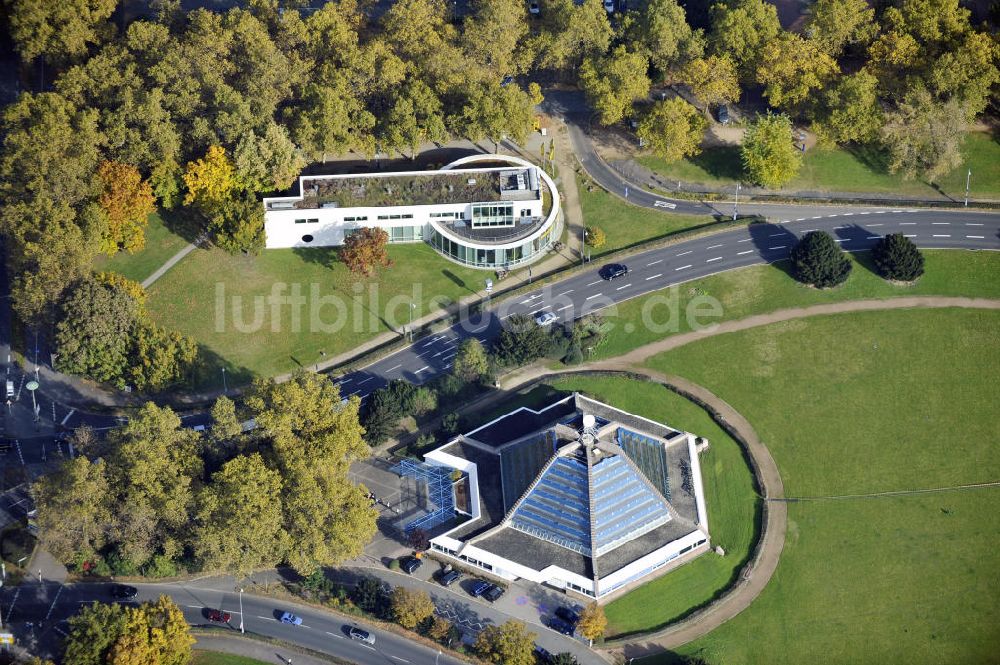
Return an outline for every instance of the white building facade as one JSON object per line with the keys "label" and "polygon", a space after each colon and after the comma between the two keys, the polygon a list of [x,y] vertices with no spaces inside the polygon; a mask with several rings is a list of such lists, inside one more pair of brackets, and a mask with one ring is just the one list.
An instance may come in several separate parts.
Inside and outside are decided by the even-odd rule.
{"label": "white building facade", "polygon": [[453,261],[481,269],[504,269],[532,262],[546,254],[562,233],[560,201],[553,181],[545,172],[524,159],[503,155],[475,155],[455,161],[438,171],[399,172],[353,175],[300,176],[298,196],[264,198],[266,248],[328,247],[342,245],[349,234],[363,227],[383,228],[392,242],[426,242]]}

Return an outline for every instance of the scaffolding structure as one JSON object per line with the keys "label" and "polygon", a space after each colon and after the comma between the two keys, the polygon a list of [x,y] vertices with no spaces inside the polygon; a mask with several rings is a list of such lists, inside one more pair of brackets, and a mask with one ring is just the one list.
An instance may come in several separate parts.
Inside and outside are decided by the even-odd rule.
{"label": "scaffolding structure", "polygon": [[406,524],[404,528],[405,533],[409,534],[418,529],[429,530],[453,518],[455,513],[454,498],[451,475],[452,468],[431,465],[411,459],[404,459],[391,470],[401,477],[411,479],[423,484],[426,490],[427,508],[424,514]]}

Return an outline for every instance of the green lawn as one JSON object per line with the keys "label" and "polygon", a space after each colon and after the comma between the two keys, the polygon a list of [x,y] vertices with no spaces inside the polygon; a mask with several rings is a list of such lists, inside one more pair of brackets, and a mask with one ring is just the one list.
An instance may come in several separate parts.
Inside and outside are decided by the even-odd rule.
{"label": "green lawn", "polygon": [[241,656],[210,651],[194,650],[191,665],[268,665],[261,661]]}
{"label": "green lawn", "polygon": [[121,252],[110,258],[102,256],[95,263],[95,269],[121,273],[130,279],[141,282],[186,245],[187,241],[166,227],[158,212],[150,215],[146,232],[146,243],[144,249],[134,254]]}
{"label": "green lawn", "polygon": [[[192,381],[195,388],[221,387],[221,367],[226,366],[230,386],[249,380],[254,375],[267,376],[313,365],[323,359],[351,350],[376,335],[407,324],[410,300],[417,304],[414,320],[481,288],[486,273],[449,262],[424,243],[390,246],[389,253],[396,264],[372,279],[356,280],[336,258],[335,249],[267,250],[257,257],[233,256],[216,249],[198,249],[150,287],[148,306],[156,321],[193,337],[203,348],[198,374]],[[279,296],[297,293],[301,303],[297,320],[290,305],[282,305],[273,317],[269,297],[273,290]]]}
{"label": "green lawn", "polygon": [[724,558],[709,552],[606,605],[609,622],[608,635],[616,635],[648,627],[651,623],[664,624],[705,603],[727,586],[748,557],[755,531],[756,503],[752,476],[737,443],[720,428],[704,410],[679,395],[656,384],[615,377],[570,377],[548,381],[526,393],[516,395],[476,421],[487,422],[520,406],[540,407],[551,403],[567,393],[577,391],[631,412],[708,438],[711,448],[700,458],[713,545],[723,545],[727,553]]}
{"label": "green lawn", "polygon": [[[702,318],[704,323],[735,319],[786,308],[870,298],[886,298],[905,295],[951,295],[1000,298],[1000,254],[993,252],[973,252],[953,250],[925,250],[926,272],[914,286],[895,286],[883,280],[868,267],[869,253],[847,254],[855,266],[846,284],[834,289],[820,290],[800,285],[779,266],[755,266],[726,272],[689,282],[622,303],[602,311],[607,321],[613,325],[606,341],[594,354],[599,358],[612,357],[678,332],[686,332],[691,329],[686,307],[693,299],[705,296],[717,299],[722,308],[722,318]],[[671,313],[675,308],[680,314],[671,323]]]}
{"label": "green lawn", "polygon": [[[784,187],[784,191],[838,191],[888,193],[912,196],[936,196],[940,192],[920,179],[910,180],[888,173],[885,154],[875,149],[851,147],[850,148],[812,149],[805,154],[799,175]],[[990,133],[972,132],[967,135],[962,151],[965,160],[962,165],[942,178],[938,184],[943,192],[957,200],[964,197],[967,170],[972,169],[970,195],[974,198],[1000,198],[1000,144]],[[650,155],[639,157],[638,162],[670,179],[709,185],[734,185],[742,176],[739,147],[718,147],[704,150],[700,155],[673,163],[667,163],[660,158]]]}
{"label": "green lawn", "polygon": [[[952,309],[855,313],[802,320],[706,339],[652,359],[650,366],[681,375],[707,386],[749,418],[777,460],[788,496],[819,496],[947,486],[1000,479],[1000,420],[996,416],[995,378],[1000,374],[1000,312]],[[1000,524],[1000,490],[993,488],[889,498],[830,500],[790,504],[787,542],[775,577],[752,607],[708,635],[681,649],[682,655],[698,655],[711,663],[997,663],[996,645],[1000,639],[1000,594],[996,594],[1000,555],[996,547]],[[643,663],[673,662],[661,657]]]}
{"label": "green lawn", "polygon": [[590,192],[587,185],[583,179],[578,177],[577,181],[581,210],[586,225],[600,227],[606,232],[607,243],[602,248],[591,248],[591,257],[600,257],[612,251],[634,245],[643,241],[711,223],[715,220],[710,216],[681,215],[665,214],[661,211],[631,206],[615,196],[608,193],[595,184]]}

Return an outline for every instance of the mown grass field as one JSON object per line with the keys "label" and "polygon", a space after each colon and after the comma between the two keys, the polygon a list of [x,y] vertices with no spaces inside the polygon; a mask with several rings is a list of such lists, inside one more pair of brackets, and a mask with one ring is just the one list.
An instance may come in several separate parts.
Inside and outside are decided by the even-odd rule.
{"label": "mown grass field", "polygon": [[210,651],[194,650],[191,665],[267,665],[262,661],[242,656]]}
{"label": "mown grass field", "polygon": [[120,273],[130,279],[141,282],[186,245],[187,241],[168,228],[159,214],[154,212],[149,218],[146,233],[146,243],[144,249],[134,254],[121,252],[110,258],[102,256],[96,262],[95,269]]}
{"label": "mown grass field", "polygon": [[[781,191],[833,191],[882,193],[919,197],[936,197],[943,193],[956,199],[964,198],[967,170],[972,169],[971,198],[1000,198],[1000,142],[988,132],[969,132],[962,147],[963,164],[935,183],[942,191],[919,179],[909,180],[889,173],[885,155],[880,151],[863,148],[816,148],[806,152],[799,175],[783,187]],[[733,185],[743,177],[739,147],[707,148],[699,155],[672,163],[651,155],[643,155],[636,161],[670,179],[709,185]]]}
{"label": "mown grass field", "polygon": [[[673,334],[691,331],[692,325],[687,316],[687,305],[695,298],[713,297],[722,307],[722,318],[704,317],[703,324],[736,319],[786,308],[864,299],[874,299],[913,295],[946,295],[1000,298],[1000,254],[993,252],[974,252],[951,250],[929,250],[924,252],[926,258],[925,273],[913,286],[891,285],[871,270],[869,253],[848,254],[854,265],[849,281],[835,289],[819,290],[799,284],[779,266],[760,265],[726,272],[689,282],[619,304],[603,311],[604,318],[613,325],[604,344],[595,351],[595,358],[612,357]],[[675,310],[680,314],[672,317]]]}
{"label": "mown grass field", "polygon": [[[707,339],[654,358],[648,364],[704,384],[747,416],[772,452],[781,471],[787,496],[814,497],[960,485],[1000,480],[1000,420],[996,415],[995,377],[1000,373],[1000,312],[950,309],[855,313],[800,320]],[[680,649],[683,655],[698,655],[711,663],[997,663],[1000,634],[1000,595],[997,591],[1000,490],[991,488],[885,498],[828,499],[790,504],[787,541],[775,578],[750,608],[709,635]],[[669,656],[638,661],[650,665],[673,662]],[[647,605],[644,617],[652,627],[655,605]]]}
{"label": "mown grass field", "polygon": [[[268,376],[308,366],[350,350],[381,333],[398,329],[408,323],[410,302],[417,303],[412,319],[417,319],[480,289],[486,273],[450,263],[424,243],[390,246],[389,254],[396,264],[370,279],[355,279],[337,259],[335,249],[267,250],[257,257],[233,256],[214,248],[196,250],[150,287],[148,307],[153,317],[163,325],[193,337],[204,349],[193,388],[221,387],[221,367],[226,367],[230,387],[249,380],[253,375]],[[298,319],[288,303],[272,311],[270,294],[301,297]]]}
{"label": "mown grass field", "polygon": [[631,206],[617,197],[608,193],[595,184],[590,192],[584,179],[577,177],[577,184],[582,215],[587,225],[600,227],[606,233],[607,241],[602,248],[590,248],[591,258],[597,258],[615,250],[631,246],[643,241],[711,223],[715,221],[711,216],[683,215],[665,214],[661,211]]}
{"label": "mown grass field", "polygon": [[723,546],[727,553],[724,558],[708,553],[660,577],[608,604],[605,611],[609,620],[608,636],[642,629],[653,616],[658,623],[666,623],[709,601],[716,594],[727,587],[748,556],[754,536],[757,500],[753,487],[752,475],[737,443],[722,430],[702,408],[658,384],[617,377],[580,376],[553,379],[522,395],[518,395],[476,420],[486,422],[519,406],[539,407],[550,404],[566,394],[577,391],[628,411],[707,438],[711,442],[710,450],[700,456],[712,542]]}

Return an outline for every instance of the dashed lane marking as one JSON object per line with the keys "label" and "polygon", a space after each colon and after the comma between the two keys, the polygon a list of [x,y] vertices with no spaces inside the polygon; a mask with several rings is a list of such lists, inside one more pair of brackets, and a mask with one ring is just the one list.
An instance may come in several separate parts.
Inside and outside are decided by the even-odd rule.
{"label": "dashed lane marking", "polygon": [[932,225],[950,225],[950,222],[932,222]]}
{"label": "dashed lane marking", "polygon": [[967,235],[966,238],[971,239],[984,239],[984,236],[974,235]]}
{"label": "dashed lane marking", "polygon": [[345,639],[343,635],[341,635],[327,631],[324,631],[326,634],[339,639]]}
{"label": "dashed lane marking", "polygon": [[75,408],[70,410],[61,422],[61,425],[65,425],[68,420],[75,414],[76,410]]}
{"label": "dashed lane marking", "polygon": [[879,239],[882,237],[878,235],[869,235],[871,236],[867,236],[866,239]]}
{"label": "dashed lane marking", "polygon": [[415,374],[418,374],[430,368],[428,367],[430,366],[425,366],[415,371]]}
{"label": "dashed lane marking", "polygon": [[625,289],[631,286],[631,282],[620,287],[618,287],[617,286],[616,291],[620,291]]}
{"label": "dashed lane marking", "polygon": [[678,271],[686,269],[692,267],[691,265],[686,265],[676,268],[675,267],[675,271]]}
{"label": "dashed lane marking", "polygon": [[687,251],[677,254],[678,257],[687,255],[692,253],[693,251],[694,250],[691,250]]}
{"label": "dashed lane marking", "polygon": [[568,304],[554,311],[559,312],[570,308],[574,306],[572,304]]}
{"label": "dashed lane marking", "polygon": [[598,280],[587,284],[587,286],[591,286],[602,283],[604,281],[602,280]]}
{"label": "dashed lane marking", "polygon": [[767,249],[771,250],[775,250],[787,248],[787,246],[774,246]]}
{"label": "dashed lane marking", "polygon": [[407,660],[400,657],[394,656],[390,656],[390,658],[391,658],[398,661],[406,663],[411,662]]}
{"label": "dashed lane marking", "polygon": [[901,222],[898,224],[902,226],[905,225],[916,225],[916,222]]}
{"label": "dashed lane marking", "polygon": [[785,233],[780,233],[776,234],[773,234],[768,236],[768,238],[771,238],[782,237],[786,235]]}
{"label": "dashed lane marking", "polygon": [[878,210],[880,211],[875,211],[874,214],[884,214],[889,211],[883,210]]}
{"label": "dashed lane marking", "polygon": [[850,239],[846,239],[842,238],[843,239],[835,239],[835,242],[839,243],[846,242],[850,241]]}
{"label": "dashed lane marking", "polygon": [[798,218],[794,221],[803,221],[807,218]]}
{"label": "dashed lane marking", "polygon": [[747,254],[752,253],[755,251],[753,250],[745,250],[747,251],[738,252],[737,255],[743,255]]}
{"label": "dashed lane marking", "polygon": [[385,371],[390,372],[400,368],[402,364],[398,364],[393,367]]}
{"label": "dashed lane marking", "polygon": [[881,223],[877,223],[879,224],[870,224],[867,226],[872,227],[880,227],[884,225]]}
{"label": "dashed lane marking", "polygon": [[985,224],[979,223],[966,223],[966,226],[982,226]]}
{"label": "dashed lane marking", "polygon": [[915,234],[905,234],[904,237],[911,238],[917,237],[917,235]]}
{"label": "dashed lane marking", "polygon": [[931,237],[938,238],[949,238],[952,236],[949,234],[935,234]]}
{"label": "dashed lane marking", "polygon": [[555,296],[556,297],[560,297],[568,294],[574,292],[573,288],[568,290],[560,293]]}
{"label": "dashed lane marking", "polygon": [[600,293],[589,296],[587,296],[585,300],[588,300],[596,298],[601,296],[604,295]]}
{"label": "dashed lane marking", "polygon": [[647,264],[646,263],[647,267],[661,263],[663,260],[664,259],[660,259],[655,261],[654,261]]}
{"label": "dashed lane marking", "polygon": [[375,376],[371,376],[359,382],[359,385],[362,385],[370,381],[374,380]]}
{"label": "dashed lane marking", "polygon": [[646,278],[645,277],[645,281],[649,281],[662,277],[662,273],[659,273]]}
{"label": "dashed lane marking", "polygon": [[857,214],[862,215],[867,215],[871,214],[870,211],[864,211]]}
{"label": "dashed lane marking", "polygon": [[706,263],[710,263],[716,261],[722,260],[723,257],[719,256],[721,257],[716,257],[706,260]]}
{"label": "dashed lane marking", "polygon": [[744,239],[737,242],[742,243],[748,242],[752,240],[752,238],[748,238]]}
{"label": "dashed lane marking", "polygon": [[[713,245],[706,248],[707,249],[711,249],[718,248],[723,246],[723,244],[716,244],[718,245]],[[780,233],[779,235],[781,235]]]}

